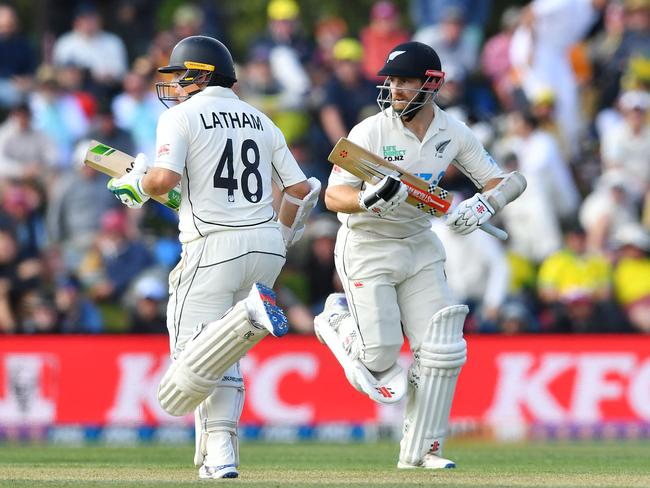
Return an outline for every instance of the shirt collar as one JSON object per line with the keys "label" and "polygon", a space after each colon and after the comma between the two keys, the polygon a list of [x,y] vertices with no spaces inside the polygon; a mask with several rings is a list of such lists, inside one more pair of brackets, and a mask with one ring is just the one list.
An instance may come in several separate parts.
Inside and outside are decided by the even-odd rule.
{"label": "shirt collar", "polygon": [[209,86],[194,96],[210,96],[215,97],[235,99],[240,99],[234,92],[231,88],[229,88],[218,86]]}
{"label": "shirt collar", "polygon": [[429,127],[437,131],[446,129],[448,124],[447,118],[447,114],[439,107],[434,103],[434,118]]}
{"label": "shirt collar", "polygon": [[423,143],[432,138],[441,131],[446,129],[448,124],[447,114],[434,103],[434,117],[428,128],[423,140]]}

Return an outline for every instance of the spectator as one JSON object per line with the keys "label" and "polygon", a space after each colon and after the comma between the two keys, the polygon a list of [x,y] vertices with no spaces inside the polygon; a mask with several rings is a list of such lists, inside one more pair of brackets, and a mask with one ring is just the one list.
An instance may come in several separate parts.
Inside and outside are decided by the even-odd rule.
{"label": "spectator", "polygon": [[148,154],[155,154],[156,125],[159,115],[163,112],[164,108],[151,88],[152,84],[151,77],[133,69],[123,79],[123,91],[112,100],[112,108],[116,125],[121,129],[129,132],[131,137],[135,144],[134,153],[141,152]]}
{"label": "spectator", "polygon": [[464,81],[475,69],[478,63],[478,45],[466,29],[465,14],[461,7],[448,7],[441,18],[440,23],[431,25],[418,30],[413,36],[413,40],[424,43],[432,47],[444,62],[443,67],[444,71],[454,70],[459,79]]}
{"label": "spectator", "polygon": [[134,296],[135,303],[129,308],[128,318],[129,326],[129,332],[141,334],[155,334],[167,332],[166,323],[165,309],[167,302],[167,291],[162,282],[153,276],[145,276],[137,281],[135,285]]}
{"label": "spectator", "polygon": [[270,60],[271,53],[267,46],[259,45],[251,50],[242,78],[238,83],[238,91],[242,99],[259,109],[265,111],[273,121],[282,131],[289,144],[301,138],[307,129],[308,121],[303,106],[297,106],[296,93],[292,91],[292,87],[284,84],[274,75]]}
{"label": "spectator", "polygon": [[537,119],[529,113],[513,112],[508,118],[510,137],[501,141],[502,147],[498,150],[510,155],[499,158],[506,166],[521,171],[528,181],[527,189],[516,201],[504,208],[500,214],[510,235],[510,249],[533,263],[539,263],[562,246],[561,222],[572,217],[573,213],[577,211],[580,197],[572,177],[560,153],[558,145],[552,136],[539,128]]}
{"label": "spectator", "polygon": [[18,243],[20,259],[30,260],[34,271],[30,274],[37,275],[40,270],[40,257],[45,247],[47,240],[47,235],[44,215],[45,197],[40,188],[29,182],[21,183],[12,182],[7,185],[2,193],[0,215],[1,226],[11,228]]}
{"label": "spectator", "polygon": [[611,279],[611,267],[604,255],[589,253],[585,232],[577,223],[572,223],[564,232],[564,248],[546,259],[541,265],[538,277],[538,292],[540,300],[547,306],[546,316],[542,320],[547,330],[558,332],[603,332],[620,330],[622,318],[615,312],[611,299],[612,284]]}
{"label": "spectator", "polygon": [[153,257],[145,244],[132,235],[132,231],[128,228],[127,215],[122,209],[112,209],[102,215],[100,231],[95,239],[94,245],[83,258],[79,268],[79,277],[83,284],[87,287],[92,298],[99,301],[112,301],[119,300],[134,279],[148,268],[154,264]]}
{"label": "spectator", "polygon": [[569,218],[577,211],[580,201],[580,196],[567,162],[563,158],[558,142],[553,136],[541,127],[539,119],[535,116],[528,112],[515,112],[510,115],[511,129],[515,139],[515,149],[519,165],[519,169],[528,181],[538,185],[547,201],[546,210],[552,210],[559,220]]}
{"label": "spectator", "polygon": [[20,332],[26,334],[49,334],[59,332],[58,328],[56,308],[52,296],[39,289],[35,288],[27,291],[22,297],[19,309]]}
{"label": "spectator", "polygon": [[144,1],[119,0],[114,16],[111,23],[115,33],[124,43],[128,52],[128,58],[129,64],[140,56],[145,55],[150,42],[154,35],[154,24],[157,19],[157,11],[155,2]]}
{"label": "spectator", "polygon": [[103,96],[102,90],[98,90],[96,86],[92,81],[88,69],[72,64],[67,64],[56,68],[56,78],[62,92],[66,93],[75,99],[81,108],[87,120],[91,120],[97,112],[98,98]]}
{"label": "spectator", "polygon": [[578,88],[574,72],[570,63],[568,51],[571,46],[585,37],[597,18],[598,9],[602,8],[605,0],[560,0],[552,2],[541,0],[533,0],[523,11],[521,23],[514,33],[511,41],[510,60],[525,93],[529,98],[541,86],[551,88],[557,98],[556,115],[559,124],[571,145],[569,149],[571,158],[577,157],[579,137],[583,129],[583,120],[578,100]]}
{"label": "spectator", "polygon": [[74,170],[64,174],[62,178],[55,181],[51,190],[46,214],[48,235],[51,242],[59,246],[62,250],[65,269],[69,271],[76,270],[81,259],[91,245],[95,234],[99,230],[101,217],[108,209],[117,207],[120,203],[106,189],[106,185],[109,178],[97,171],[83,164],[84,156],[90,141],[84,140],[79,143],[76,150]]}
{"label": "spectator", "polygon": [[399,12],[395,4],[388,0],[380,0],[372,6],[370,13],[370,23],[360,31],[360,39],[363,47],[362,70],[367,79],[377,82],[383,79],[376,74],[383,66],[387,56],[393,47],[409,40],[410,36],[408,32],[400,27],[400,19]]}
{"label": "spectator", "polygon": [[612,249],[612,238],[620,228],[627,224],[639,221],[639,213],[635,198],[626,187],[626,176],[619,171],[612,170],[603,173],[597,182],[595,188],[585,199],[580,209],[579,216],[582,226],[586,229],[588,248],[593,252],[605,253]]}
{"label": "spectator", "polygon": [[56,161],[55,156],[56,149],[52,141],[41,131],[32,127],[32,116],[28,105],[24,103],[13,107],[8,117],[0,126],[0,178],[31,179],[43,182],[47,180],[48,171],[54,167]]}
{"label": "spectator", "polygon": [[127,52],[122,40],[114,34],[102,30],[102,20],[99,12],[93,3],[82,3],[77,8],[74,14],[72,29],[57,39],[53,47],[53,63],[58,66],[73,64],[89,69],[95,82],[110,89],[118,84],[127,70]]}
{"label": "spectator", "polygon": [[188,3],[182,3],[175,9],[172,20],[172,31],[177,41],[178,41],[186,37],[197,35],[202,33],[204,14],[201,8],[196,5]]}
{"label": "spectator", "polygon": [[109,103],[103,102],[100,106],[92,125],[92,129],[88,134],[88,138],[97,140],[103,143],[120,150],[128,154],[135,154],[135,145],[130,133],[116,125],[115,119]]}
{"label": "spectator", "polygon": [[54,300],[56,308],[57,316],[56,322],[60,332],[65,333],[100,333],[103,329],[103,319],[100,312],[93,302],[88,299],[83,292],[81,284],[77,277],[73,275],[66,275],[57,280]]}
{"label": "spectator", "polygon": [[261,52],[268,52],[268,62],[273,80],[278,84],[282,98],[280,104],[283,109],[282,117],[274,121],[284,133],[288,143],[303,136],[308,128],[308,118],[305,110],[306,102],[311,86],[311,82],[305,67],[312,54],[311,48],[300,32],[299,25],[299,5],[293,0],[272,0],[267,7],[268,21],[267,34],[253,43],[250,52],[256,51],[256,56]]}
{"label": "spectator", "polygon": [[311,57],[312,48],[301,32],[300,27],[300,9],[298,3],[294,0],[271,0],[268,5],[267,9],[268,21],[268,26],[266,35],[254,42],[253,47],[260,45],[264,45],[272,50],[276,47],[284,46],[291,49],[292,55],[296,57],[299,64],[306,64]]}
{"label": "spectator", "polygon": [[9,228],[0,227],[0,332],[5,333],[16,333],[17,327],[16,306],[20,291],[20,281],[18,277],[17,264],[18,247],[15,239]]}
{"label": "spectator", "polygon": [[343,18],[336,16],[329,16],[319,19],[315,26],[314,33],[316,45],[314,51],[311,62],[311,76],[314,81],[314,85],[320,86],[324,75],[323,72],[328,73],[333,65],[333,48],[335,43],[342,38],[346,36],[348,30],[348,26]]}
{"label": "spectator", "polygon": [[539,85],[530,95],[530,99],[528,100],[529,110],[537,121],[540,129],[553,137],[557,143],[563,159],[566,162],[570,161],[571,155],[570,144],[557,122],[556,113],[556,98],[555,94],[551,88]]}
{"label": "spectator", "polygon": [[490,80],[492,88],[498,99],[503,109],[510,110],[516,108],[515,87],[509,53],[512,36],[518,24],[521,11],[519,7],[510,6],[504,11],[501,18],[500,31],[486,41],[481,53],[480,60],[482,71]]}
{"label": "spectator", "polygon": [[510,335],[537,331],[536,319],[524,304],[515,300],[507,302],[499,309],[498,320],[498,331],[506,335]]}
{"label": "spectator", "polygon": [[299,6],[294,0],[272,0],[268,6],[268,26],[267,35],[253,42],[252,49],[263,46],[268,50],[271,69],[273,75],[286,93],[292,93],[295,104],[294,108],[300,107],[305,98],[310,87],[310,81],[304,67],[311,56],[311,48],[300,32],[299,25]]}
{"label": "spectator", "polygon": [[623,114],[623,120],[619,125],[602,134],[601,147],[601,154],[604,172],[610,169],[620,169],[625,179],[625,187],[640,200],[650,188],[650,124],[647,116],[650,105],[650,93],[642,91],[629,91],[622,94],[619,104]]}
{"label": "spectator", "polygon": [[26,39],[19,32],[19,22],[15,9],[7,4],[1,4],[0,9],[0,107],[5,108],[10,107],[18,103],[30,87],[36,64],[34,52]]}
{"label": "spectator", "polygon": [[613,280],[614,286],[614,292],[619,304],[623,307],[628,320],[635,329],[644,333],[650,333],[650,235],[647,230],[637,224],[630,224],[621,228],[614,236],[618,251],[618,258],[614,268]]}
{"label": "spectator", "polygon": [[482,39],[483,33],[492,13],[492,0],[411,0],[410,3],[411,16],[413,23],[418,30],[442,22],[445,14],[450,8],[460,8],[466,20],[470,35],[474,44],[478,46]]}
{"label": "spectator", "polygon": [[322,310],[326,299],[330,294],[342,290],[338,285],[338,277],[335,271],[334,256],[335,237],[339,227],[338,221],[330,214],[322,214],[312,220],[308,228],[306,238],[308,247],[303,268],[311,271],[307,275],[309,293],[308,298],[308,304],[313,317]]}
{"label": "spectator", "polygon": [[612,105],[615,101],[618,91],[623,67],[614,65],[615,54],[620,47],[625,29],[624,10],[623,4],[619,2],[608,2],[605,9],[603,22],[604,28],[596,33],[587,43],[588,55],[593,68],[595,78],[600,81],[594,88],[596,92],[596,110],[601,110]]}
{"label": "spectator", "polygon": [[378,111],[377,104],[377,90],[375,84],[364,77],[361,68],[361,60],[363,56],[363,49],[358,40],[350,38],[343,38],[334,45],[333,54],[335,61],[333,75],[324,87],[325,95],[319,113],[321,124],[331,144],[335,144],[340,137],[347,136],[348,132],[362,119]]}
{"label": "spectator", "polygon": [[622,37],[619,44],[607,64],[607,70],[614,75],[614,81],[621,79],[621,84],[613,83],[611,88],[601,102],[601,106],[605,107],[611,105],[619,93],[617,89],[621,86],[627,89],[636,89],[640,87],[625,86],[630,73],[627,73],[637,60],[648,60],[650,56],[650,3],[646,0],[624,0],[624,27]]}
{"label": "spectator", "polygon": [[286,105],[282,102],[288,97],[282,95],[282,88],[279,83],[274,77],[270,65],[270,50],[265,46],[258,46],[250,51],[248,57],[247,61],[238,80],[237,87],[237,92],[242,99],[259,109],[269,113],[269,116],[277,123],[275,117],[277,112],[282,110],[286,107],[291,105],[291,101]]}
{"label": "spectator", "polygon": [[44,132],[56,145],[56,160],[57,170],[68,170],[72,165],[72,156],[74,145],[78,139],[84,136],[88,129],[88,120],[79,99],[63,90],[57,79],[57,71],[51,66],[44,65],[39,68],[37,75],[37,87],[30,97],[29,103],[33,118],[33,124],[35,128]]}

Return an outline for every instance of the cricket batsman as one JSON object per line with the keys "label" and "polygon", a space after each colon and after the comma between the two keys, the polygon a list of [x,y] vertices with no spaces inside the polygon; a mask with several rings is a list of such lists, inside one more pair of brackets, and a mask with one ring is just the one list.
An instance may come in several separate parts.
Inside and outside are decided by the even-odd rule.
{"label": "cricket batsman", "polygon": [[[467,356],[463,328],[468,306],[455,303],[448,287],[444,270],[445,254],[442,243],[431,229],[430,217],[415,207],[403,204],[408,195],[405,186],[398,178],[388,176],[372,186],[339,167],[334,165],[325,196],[326,207],[337,213],[341,224],[336,241],[335,264],[346,294],[330,294],[323,312],[315,318],[315,330],[336,356],[353,386],[374,400],[383,403],[392,403],[408,395],[397,467],[403,469],[435,469],[455,467],[455,462],[444,457],[443,450],[456,383]],[[378,102],[381,112],[362,121],[352,129],[348,137],[351,141],[436,185],[452,163],[472,181],[479,190],[474,196],[461,202],[447,218],[447,224],[453,231],[463,235],[473,232],[524,191],[526,180],[517,172],[505,174],[481,145],[469,128],[440,109],[433,101],[445,78],[438,55],[430,46],[417,42],[405,42],[391,51],[378,75],[386,78],[379,90]],[[405,335],[413,354],[413,363],[406,374],[397,363]]]}
{"label": "cricket batsman", "polygon": [[[172,75],[172,81],[156,83],[158,97],[169,109],[160,116],[157,128],[157,154],[151,166],[143,153],[137,156],[133,171],[120,178],[109,180],[108,187],[126,206],[138,208],[152,196],[165,194],[180,182],[179,237],[183,247],[180,262],[170,274],[167,317],[172,363],[160,383],[158,395],[161,406],[170,414],[180,416],[194,411],[196,430],[195,462],[201,479],[235,478],[239,475],[238,425],[244,403],[244,385],[238,359],[269,333],[279,337],[287,332],[286,318],[276,304],[272,287],[285,261],[286,248],[301,238],[307,217],[318,199],[320,184],[315,178],[307,180],[288,148],[283,134],[266,115],[239,99],[231,88],[237,79],[230,51],[219,41],[207,36],[192,36],[181,40],[173,49],[168,65],[160,68],[160,72]],[[278,217],[272,207],[272,181],[283,193]]]}

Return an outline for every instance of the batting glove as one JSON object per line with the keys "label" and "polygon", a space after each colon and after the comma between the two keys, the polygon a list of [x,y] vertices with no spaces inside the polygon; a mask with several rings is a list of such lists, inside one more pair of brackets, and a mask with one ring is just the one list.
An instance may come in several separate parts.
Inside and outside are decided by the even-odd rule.
{"label": "batting glove", "polygon": [[132,171],[119,178],[113,178],[108,181],[107,188],[125,205],[131,208],[140,208],[151,197],[142,190],[141,183],[142,179],[148,168],[148,161],[145,154],[139,153],[135,159]]}
{"label": "batting glove", "polygon": [[485,223],[496,213],[485,197],[481,194],[477,192],[474,196],[459,203],[456,209],[447,216],[447,224],[451,230],[459,234],[464,235],[468,234],[479,228],[479,226]]}
{"label": "batting glove", "polygon": [[380,217],[382,217],[391,212],[407,199],[408,193],[406,187],[398,178],[389,175],[385,177],[379,182],[373,185],[369,185],[359,193],[359,206],[363,209]]}

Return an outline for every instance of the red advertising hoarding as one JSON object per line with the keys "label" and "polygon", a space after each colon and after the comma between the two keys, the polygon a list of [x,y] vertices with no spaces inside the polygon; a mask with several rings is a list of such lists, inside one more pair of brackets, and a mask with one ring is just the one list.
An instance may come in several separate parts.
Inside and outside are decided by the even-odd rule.
{"label": "red advertising hoarding", "polygon": [[[468,361],[461,374],[452,411],[453,420],[474,422],[575,423],[629,422],[650,423],[650,336],[539,336],[528,335],[519,337],[468,336]],[[163,413],[156,400],[157,385],[168,363],[167,338],[163,336],[5,336],[0,339],[0,425],[38,424],[49,425],[83,424],[96,425],[132,425],[191,424],[192,418],[175,418]],[[354,390],[347,382],[332,354],[313,337],[288,336],[280,339],[269,337],[256,346],[242,362],[248,389],[242,423],[267,425],[278,424],[311,425],[332,422],[370,423],[400,423],[403,405],[385,406],[376,404]],[[402,358],[407,368],[410,355],[405,349]]]}

